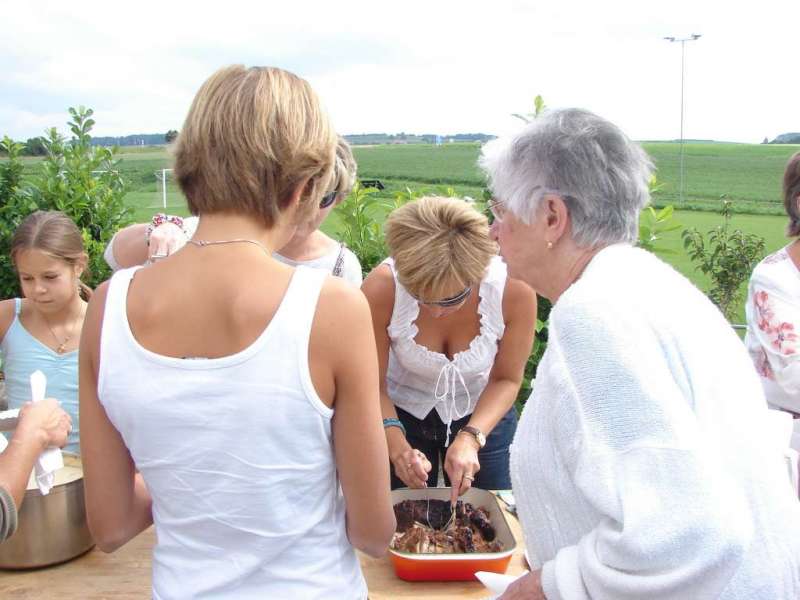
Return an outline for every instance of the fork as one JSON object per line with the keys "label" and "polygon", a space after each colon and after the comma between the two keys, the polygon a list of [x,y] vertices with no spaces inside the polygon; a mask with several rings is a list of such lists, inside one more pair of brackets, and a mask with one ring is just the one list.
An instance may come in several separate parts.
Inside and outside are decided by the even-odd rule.
{"label": "fork", "polygon": [[451,515],[447,522],[445,524],[442,529],[443,531],[448,529],[454,525],[455,524],[456,510],[456,506],[455,504],[451,504]]}

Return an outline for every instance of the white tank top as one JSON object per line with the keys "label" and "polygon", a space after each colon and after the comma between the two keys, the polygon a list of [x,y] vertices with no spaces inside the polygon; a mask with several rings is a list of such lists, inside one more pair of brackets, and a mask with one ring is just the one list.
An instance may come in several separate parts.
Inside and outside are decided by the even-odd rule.
{"label": "white tank top", "polygon": [[315,392],[309,373],[308,342],[320,290],[327,273],[300,266],[296,269],[281,304],[263,333],[248,347],[234,355],[213,359],[181,359],[154,354],[137,343],[130,329],[126,313],[127,291],[137,267],[117,272],[110,281],[102,331],[98,396],[112,423],[120,433],[151,494],[157,541],[153,554],[153,598],[366,598],[367,592],[356,554],[346,536],[344,499],[339,485],[332,444],[331,421],[333,410],[324,405]]}
{"label": "white tank top", "polygon": [[500,257],[493,257],[479,288],[478,312],[480,317],[480,331],[466,350],[456,354],[451,362],[444,354],[431,351],[414,340],[419,332],[415,322],[419,314],[419,303],[400,283],[391,257],[383,262],[391,268],[395,282],[395,299],[391,320],[387,331],[390,339],[390,347],[387,371],[387,392],[394,405],[422,420],[434,407],[443,422],[447,424],[472,413],[479,397],[486,386],[505,327],[502,309],[502,303],[507,275],[506,265]]}

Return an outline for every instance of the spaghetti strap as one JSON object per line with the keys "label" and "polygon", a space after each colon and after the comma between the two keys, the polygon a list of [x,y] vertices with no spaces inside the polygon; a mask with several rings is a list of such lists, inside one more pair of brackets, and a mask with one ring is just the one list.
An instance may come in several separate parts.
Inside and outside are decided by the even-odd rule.
{"label": "spaghetti strap", "polygon": [[16,318],[18,318],[21,311],[22,299],[20,298],[15,298],[15,311],[14,313]]}
{"label": "spaghetti strap", "polygon": [[344,261],[345,251],[345,246],[344,242],[339,242],[339,252],[332,271],[332,275],[336,277],[342,277]]}

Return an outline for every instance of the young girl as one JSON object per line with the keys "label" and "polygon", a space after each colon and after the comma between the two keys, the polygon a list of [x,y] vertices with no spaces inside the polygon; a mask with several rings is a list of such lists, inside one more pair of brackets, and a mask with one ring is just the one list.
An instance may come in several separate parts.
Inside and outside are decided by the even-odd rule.
{"label": "young girl", "polygon": [[79,453],[78,386],[78,346],[88,298],[92,291],[79,280],[88,260],[79,230],[72,220],[63,213],[38,211],[27,217],[16,230],[11,243],[11,259],[19,275],[23,297],[0,301],[0,348],[5,376],[9,408],[19,408],[31,399],[29,375],[38,369],[47,376],[47,396],[57,398],[71,418],[74,426],[64,450]]}
{"label": "young girl", "polygon": [[[338,137],[334,170],[334,181],[330,192],[324,195],[320,203],[317,216],[308,223],[298,226],[290,241],[272,256],[279,261],[294,267],[302,265],[321,269],[342,278],[356,286],[360,286],[363,278],[360,263],[356,255],[342,244],[318,229],[330,213],[350,192],[355,182],[357,166],[349,145],[344,138]],[[149,224],[134,224],[118,232],[112,239],[105,252],[106,261],[113,270],[142,264],[147,260],[155,261],[176,252],[193,236],[198,224],[198,217],[185,218],[158,213]]]}

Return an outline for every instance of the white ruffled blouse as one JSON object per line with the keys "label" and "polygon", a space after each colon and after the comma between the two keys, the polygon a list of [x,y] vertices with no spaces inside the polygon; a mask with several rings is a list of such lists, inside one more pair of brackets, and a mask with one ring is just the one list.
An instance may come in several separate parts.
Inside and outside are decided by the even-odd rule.
{"label": "white ruffled blouse", "polygon": [[398,281],[392,258],[383,261],[391,268],[395,281],[395,298],[392,316],[387,330],[390,340],[390,348],[387,372],[387,391],[394,405],[423,420],[434,407],[443,422],[450,426],[451,422],[472,413],[488,381],[505,327],[502,309],[503,294],[507,276],[506,266],[500,257],[494,256],[479,287],[478,311],[480,318],[480,330],[467,349],[454,355],[451,361],[444,354],[432,351],[415,341],[418,331],[416,323],[419,313],[419,303]]}
{"label": "white ruffled blouse", "polygon": [[745,343],[760,377],[767,401],[773,407],[800,413],[800,334],[800,272],[788,254],[787,246],[765,258],[755,268],[749,283],[746,307],[747,327]]}

